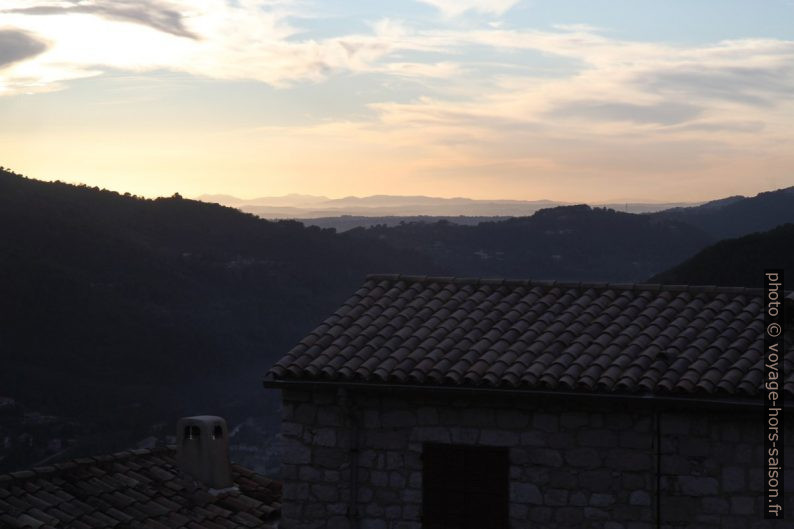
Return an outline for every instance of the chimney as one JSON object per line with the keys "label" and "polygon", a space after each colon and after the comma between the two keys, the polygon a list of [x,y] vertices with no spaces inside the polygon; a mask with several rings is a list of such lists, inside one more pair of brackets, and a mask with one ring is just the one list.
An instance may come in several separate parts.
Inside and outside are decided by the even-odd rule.
{"label": "chimney", "polygon": [[230,463],[228,452],[228,429],[224,419],[216,416],[196,416],[181,418],[177,423],[177,463],[182,471],[212,489],[225,489],[233,486]]}

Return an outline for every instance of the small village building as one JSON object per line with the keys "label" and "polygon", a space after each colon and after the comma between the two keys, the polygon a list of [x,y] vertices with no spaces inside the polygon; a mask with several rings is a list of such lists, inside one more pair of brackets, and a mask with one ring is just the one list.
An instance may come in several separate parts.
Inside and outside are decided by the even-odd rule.
{"label": "small village building", "polygon": [[[592,528],[605,529],[793,527],[794,503],[791,491],[782,499],[789,514],[786,522],[765,521],[762,381],[764,370],[762,294],[760,289],[624,284],[595,284],[371,275],[353,296],[287,354],[266,375],[265,386],[281,389],[283,401],[282,529],[341,529]],[[793,352],[790,343],[785,350],[782,390],[790,402],[794,392]],[[793,454],[794,436],[789,429],[784,446]],[[785,464],[790,476],[794,455],[789,454]]]}

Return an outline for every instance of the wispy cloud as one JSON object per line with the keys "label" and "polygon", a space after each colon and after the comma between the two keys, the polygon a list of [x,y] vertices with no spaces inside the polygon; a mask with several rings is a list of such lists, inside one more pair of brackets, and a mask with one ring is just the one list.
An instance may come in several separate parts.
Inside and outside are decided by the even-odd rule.
{"label": "wispy cloud", "polygon": [[69,0],[50,4],[35,5],[4,10],[8,14],[50,15],[83,14],[90,14],[114,20],[141,24],[149,26],[154,29],[182,37],[195,38],[197,37],[185,28],[182,14],[178,11],[176,6],[171,6],[166,2],[151,0]]}
{"label": "wispy cloud", "polygon": [[44,52],[47,48],[47,43],[41,39],[22,31],[13,29],[0,29],[0,69],[17,62],[34,57]]}
{"label": "wispy cloud", "polygon": [[501,15],[519,3],[520,0],[418,0],[421,2],[433,6],[446,16],[457,16],[469,11],[495,15]]}

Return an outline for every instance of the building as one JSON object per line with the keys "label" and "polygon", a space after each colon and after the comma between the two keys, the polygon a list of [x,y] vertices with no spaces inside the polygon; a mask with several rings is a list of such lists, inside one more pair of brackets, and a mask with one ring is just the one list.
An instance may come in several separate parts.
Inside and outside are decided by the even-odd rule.
{"label": "building", "polygon": [[183,419],[178,428],[177,447],[133,450],[105,456],[90,457],[43,467],[0,475],[0,528],[50,529],[55,528],[84,529],[112,528],[119,529],[155,529],[180,528],[201,529],[277,528],[280,511],[281,484],[237,465],[230,464],[226,450],[226,424],[220,418],[203,416]]}
{"label": "building", "polygon": [[[794,527],[794,522],[764,521],[763,475],[764,467],[761,386],[764,377],[762,291],[740,288],[566,283],[371,275],[353,296],[287,354],[266,374],[265,385],[283,391],[282,529],[598,528],[603,529]],[[794,394],[793,353],[790,342],[786,348],[784,392],[788,399]],[[789,517],[794,517],[792,493],[784,498]],[[794,448],[789,430],[785,447]]]}

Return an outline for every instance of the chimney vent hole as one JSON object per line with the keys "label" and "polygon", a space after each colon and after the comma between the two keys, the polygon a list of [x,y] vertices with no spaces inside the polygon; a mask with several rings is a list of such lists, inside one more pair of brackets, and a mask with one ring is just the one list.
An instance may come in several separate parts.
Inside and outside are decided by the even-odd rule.
{"label": "chimney vent hole", "polygon": [[197,426],[186,426],[184,430],[184,438],[189,440],[194,439],[198,439],[200,436],[200,428]]}

